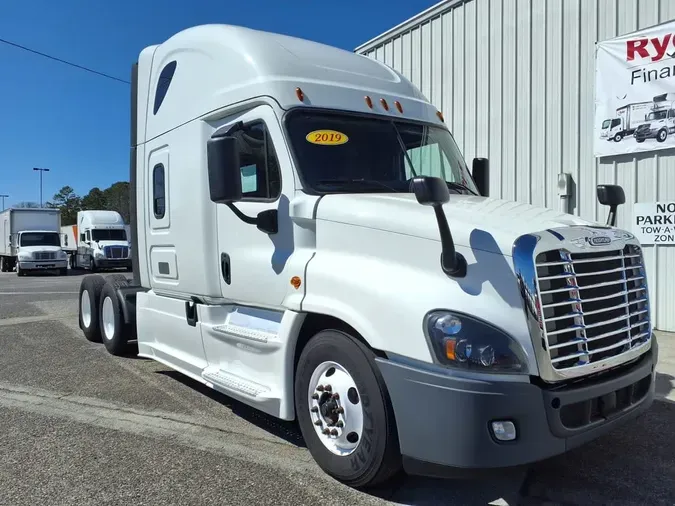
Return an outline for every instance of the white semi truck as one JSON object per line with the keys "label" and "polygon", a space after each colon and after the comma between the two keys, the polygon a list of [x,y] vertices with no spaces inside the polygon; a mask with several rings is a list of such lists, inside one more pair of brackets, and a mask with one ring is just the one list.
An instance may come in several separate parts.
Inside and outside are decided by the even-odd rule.
{"label": "white semi truck", "polygon": [[650,138],[654,138],[660,143],[665,141],[670,133],[675,132],[675,93],[666,93],[654,97],[652,105],[642,124],[638,126],[633,134],[635,139],[639,144]]}
{"label": "white semi truck", "polygon": [[131,255],[126,223],[118,212],[110,210],[86,210],[77,212],[77,224],[62,227],[63,247],[69,254],[69,261],[72,269],[88,269],[92,271],[123,268],[131,271]]}
{"label": "white semi truck", "polygon": [[61,249],[60,230],[60,210],[48,208],[9,208],[0,213],[0,272],[9,272],[16,269],[17,275],[22,276],[32,272],[45,270],[56,271],[62,275],[67,275],[67,254]]}
{"label": "white semi truck", "polygon": [[535,462],[568,451],[636,418],[652,404],[658,348],[651,326],[648,289],[640,244],[632,234],[614,227],[617,206],[625,201],[621,187],[598,186],[598,199],[612,210],[607,225],[588,222],[572,215],[488,196],[488,161],[475,158],[471,173],[441,115],[405,77],[375,60],[313,42],[234,26],[210,25],[187,29],[142,52],[132,71],[131,188],[132,280],[120,275],[83,277],[80,289],[79,324],[88,340],[103,342],[109,353],[126,354],[128,340],[137,340],[139,353],[277,418],[297,421],[311,454],[328,474],[354,487],[382,483],[402,469],[414,474],[440,475],[452,469],[498,468]]}

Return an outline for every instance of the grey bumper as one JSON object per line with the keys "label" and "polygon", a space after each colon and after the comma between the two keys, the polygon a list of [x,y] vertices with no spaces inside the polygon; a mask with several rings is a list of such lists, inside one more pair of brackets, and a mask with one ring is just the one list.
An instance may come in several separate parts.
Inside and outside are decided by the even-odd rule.
{"label": "grey bumper", "polygon": [[102,258],[98,259],[95,259],[95,263],[97,267],[104,268],[116,268],[127,267],[127,268],[131,267],[131,258],[121,259],[113,259]]}
{"label": "grey bumper", "polygon": [[[525,465],[557,455],[590,441],[635,418],[649,408],[654,398],[654,381],[658,350],[656,338],[652,337],[652,349],[632,365],[591,380],[553,390],[530,382],[488,381],[460,378],[423,370],[381,359],[377,361],[389,391],[395,414],[404,466],[409,473],[441,477],[458,469],[487,469]],[[491,433],[491,421],[511,420],[517,428],[517,439],[510,442],[498,442]]]}
{"label": "grey bumper", "polygon": [[59,259],[59,260],[19,261],[18,264],[19,268],[26,271],[31,270],[43,270],[60,269],[67,268],[67,259]]}

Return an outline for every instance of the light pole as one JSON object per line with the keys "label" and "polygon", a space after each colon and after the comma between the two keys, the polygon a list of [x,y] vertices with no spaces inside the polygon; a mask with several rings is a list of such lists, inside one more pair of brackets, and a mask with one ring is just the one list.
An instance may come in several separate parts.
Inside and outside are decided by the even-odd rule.
{"label": "light pole", "polygon": [[0,194],[0,198],[2,198],[2,209],[4,212],[5,208],[5,198],[7,198],[10,196],[6,194]]}
{"label": "light pole", "polygon": [[35,168],[34,166],[33,170],[35,171],[39,171],[40,175],[40,208],[42,208],[42,204],[43,200],[42,190],[43,172],[49,171],[51,169],[45,168]]}

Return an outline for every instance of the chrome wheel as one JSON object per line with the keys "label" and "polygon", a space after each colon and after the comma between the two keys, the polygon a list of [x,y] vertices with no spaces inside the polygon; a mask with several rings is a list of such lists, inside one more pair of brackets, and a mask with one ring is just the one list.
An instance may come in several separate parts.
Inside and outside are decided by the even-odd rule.
{"label": "chrome wheel", "polygon": [[89,328],[92,320],[90,298],[87,290],[84,290],[81,295],[80,307],[82,322],[86,328]]}
{"label": "chrome wheel", "polygon": [[104,335],[107,340],[112,340],[114,336],[115,330],[115,326],[113,305],[112,301],[110,297],[105,297],[103,302],[101,320]]}
{"label": "chrome wheel", "polygon": [[359,391],[353,379],[346,369],[336,362],[326,361],[317,366],[310,379],[308,390],[310,416],[317,434],[324,446],[335,455],[342,456],[350,455],[358,446],[363,430],[363,413]]}

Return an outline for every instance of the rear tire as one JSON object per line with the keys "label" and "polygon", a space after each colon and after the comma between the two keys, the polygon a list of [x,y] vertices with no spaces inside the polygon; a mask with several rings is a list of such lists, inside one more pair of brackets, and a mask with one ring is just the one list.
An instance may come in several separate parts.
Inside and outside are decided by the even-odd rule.
{"label": "rear tire", "polygon": [[123,355],[127,351],[128,343],[131,332],[130,326],[124,322],[124,316],[120,301],[117,295],[117,289],[128,285],[128,281],[124,275],[118,274],[111,274],[107,279],[100,296],[99,318],[101,323],[100,325],[101,339],[108,352],[114,355]]}
{"label": "rear tire", "polygon": [[93,342],[101,342],[101,337],[99,323],[99,303],[101,291],[106,282],[101,275],[87,275],[82,280],[79,291],[79,325],[88,341]]}
{"label": "rear tire", "polygon": [[[307,446],[318,465],[330,476],[352,487],[361,488],[376,486],[385,482],[401,471],[401,458],[396,425],[393,410],[384,381],[375,362],[375,354],[353,336],[336,330],[324,330],[315,335],[306,345],[300,356],[295,377],[295,407],[300,428]],[[326,435],[322,431],[327,429],[335,433]],[[330,392],[325,387],[331,383]]]}

